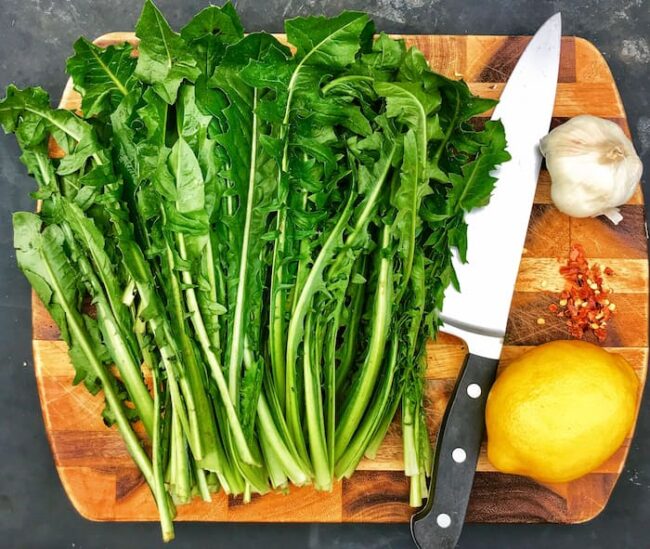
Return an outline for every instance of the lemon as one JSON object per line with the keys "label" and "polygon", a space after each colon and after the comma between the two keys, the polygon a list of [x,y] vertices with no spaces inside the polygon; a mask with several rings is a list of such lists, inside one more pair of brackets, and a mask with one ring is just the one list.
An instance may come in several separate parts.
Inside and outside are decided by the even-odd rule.
{"label": "lemon", "polygon": [[565,482],[578,478],[595,469],[604,462],[617,450],[631,430],[634,422],[639,385],[637,376],[627,361],[619,355],[611,353],[593,344],[581,341],[556,341],[536,347],[515,360],[499,375],[487,399],[486,414],[489,460],[500,471],[528,476],[542,482]]}

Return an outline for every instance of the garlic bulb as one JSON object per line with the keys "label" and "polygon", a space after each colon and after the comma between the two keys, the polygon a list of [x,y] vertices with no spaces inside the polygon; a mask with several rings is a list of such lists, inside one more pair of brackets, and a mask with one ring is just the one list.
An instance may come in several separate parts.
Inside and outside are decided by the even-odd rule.
{"label": "garlic bulb", "polygon": [[551,198],[559,210],[573,217],[584,217],[606,215],[615,225],[623,219],[617,206],[627,202],[633,193],[642,173],[642,164],[631,142],[618,125],[613,122],[589,115],[580,115],[557,127],[540,141],[540,151],[546,159],[546,165],[551,177]]}

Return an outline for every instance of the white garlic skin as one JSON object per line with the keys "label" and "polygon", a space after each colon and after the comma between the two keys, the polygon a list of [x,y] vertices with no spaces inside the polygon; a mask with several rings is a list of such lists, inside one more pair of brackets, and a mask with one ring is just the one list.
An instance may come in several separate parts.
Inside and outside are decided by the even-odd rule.
{"label": "white garlic skin", "polygon": [[601,215],[606,215],[616,224],[623,218],[616,207],[630,200],[641,177],[643,166],[631,142],[618,125],[613,122],[590,115],[579,115],[552,130],[540,143],[540,150],[546,160],[546,165],[551,177],[551,199],[559,210],[573,217],[587,217]]}

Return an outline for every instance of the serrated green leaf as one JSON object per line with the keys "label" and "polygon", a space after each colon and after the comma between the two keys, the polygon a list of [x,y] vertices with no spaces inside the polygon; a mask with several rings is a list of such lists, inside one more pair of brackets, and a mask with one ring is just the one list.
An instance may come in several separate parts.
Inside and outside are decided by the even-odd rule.
{"label": "serrated green leaf", "polygon": [[284,25],[288,41],[296,47],[295,59],[305,65],[320,65],[335,69],[344,67],[353,63],[360,48],[364,34],[372,34],[372,25],[366,13],[359,12],[344,12],[335,18],[317,17],[303,17],[287,20]]}
{"label": "serrated green leaf", "polygon": [[492,173],[496,166],[510,159],[510,155],[505,150],[505,133],[501,124],[495,121],[486,122],[485,137],[486,145],[482,146],[479,155],[473,160],[462,167],[462,175],[450,174],[452,185],[450,196],[450,205],[451,209],[458,208],[468,212],[473,208],[486,205],[488,201],[496,180]]}
{"label": "serrated green leaf", "polygon": [[98,146],[92,127],[70,111],[62,109],[52,109],[49,104],[49,95],[41,88],[28,88],[21,90],[11,84],[7,89],[6,97],[0,103],[0,122],[6,133],[14,132],[22,148],[29,149],[36,147],[44,142],[51,135],[60,147],[65,151],[66,155],[62,160],[57,171],[62,174],[68,174],[79,169],[91,155],[96,154]]}
{"label": "serrated green leaf", "polygon": [[243,38],[244,34],[239,18],[231,2],[227,2],[223,7],[208,6],[194,16],[181,30],[181,36],[193,52],[199,66],[206,77],[210,77],[221,60],[228,45],[233,44]]}
{"label": "serrated green leaf", "polygon": [[141,14],[136,26],[136,35],[140,40],[138,48],[139,55],[135,71],[135,75],[142,81],[151,85],[158,95],[169,104],[173,104],[176,99],[177,90],[183,79],[195,80],[200,73],[196,59],[187,51],[185,43],[178,33],[173,31],[161,13],[151,0],[146,0]]}
{"label": "serrated green leaf", "polygon": [[105,48],[98,47],[84,38],[80,38],[74,45],[75,55],[67,60],[66,71],[72,77],[75,89],[82,95],[81,109],[87,119],[102,114],[110,114],[128,92],[130,85],[130,80],[136,65],[136,59],[132,56],[133,50],[130,44],[112,45]]}

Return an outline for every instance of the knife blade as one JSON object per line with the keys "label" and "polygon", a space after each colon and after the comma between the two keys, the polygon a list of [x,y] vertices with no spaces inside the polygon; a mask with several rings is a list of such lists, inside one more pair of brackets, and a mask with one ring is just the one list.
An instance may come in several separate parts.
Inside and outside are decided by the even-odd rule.
{"label": "knife blade", "polygon": [[549,131],[558,78],[561,38],[561,16],[558,12],[542,25],[524,50],[505,87],[491,119],[501,119],[504,126],[511,160],[495,170],[497,181],[488,205],[474,210],[466,216],[468,241],[467,262],[462,264],[456,252],[453,261],[461,292],[451,287],[446,291],[441,316],[443,323],[440,329],[464,339],[469,351],[446,410],[438,436],[427,504],[411,518],[411,530],[415,543],[420,547],[455,548],[462,529],[483,434],[485,404],[488,392],[494,380],[502,347],[512,296],[521,258],[541,164],[538,142]]}

